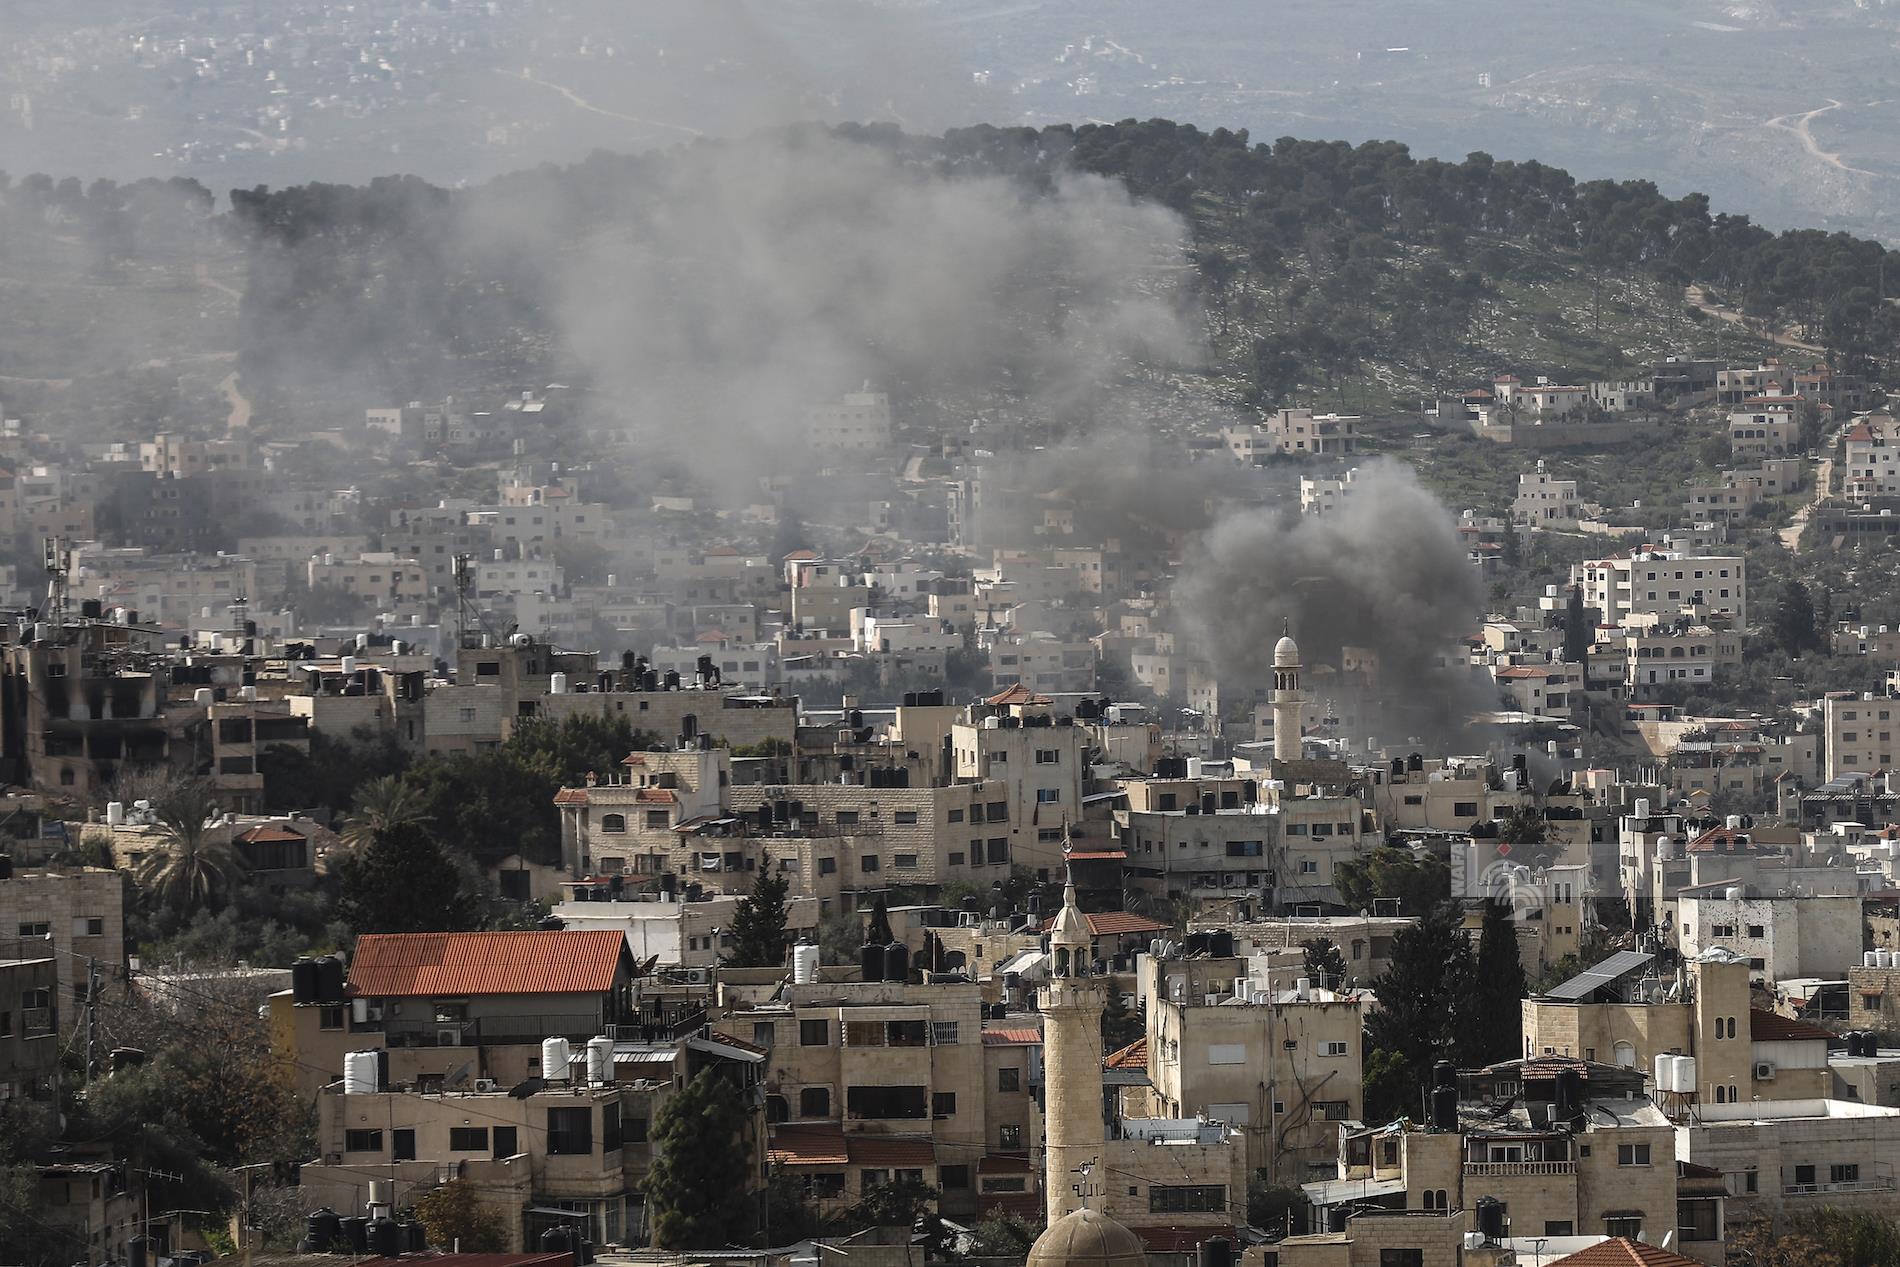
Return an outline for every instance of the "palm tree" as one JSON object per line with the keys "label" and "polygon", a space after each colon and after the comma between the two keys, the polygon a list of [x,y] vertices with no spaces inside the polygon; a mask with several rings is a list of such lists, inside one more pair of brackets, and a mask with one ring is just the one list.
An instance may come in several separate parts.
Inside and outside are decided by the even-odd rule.
{"label": "palm tree", "polygon": [[229,841],[214,838],[209,831],[214,810],[210,787],[200,780],[182,784],[156,807],[164,835],[160,846],[141,859],[136,872],[137,882],[154,901],[187,912],[220,904],[243,864]]}
{"label": "palm tree", "polygon": [[349,821],[340,835],[352,849],[360,849],[379,839],[389,839],[418,827],[428,820],[422,798],[415,787],[400,776],[392,775],[374,780],[364,785],[356,797],[356,813]]}

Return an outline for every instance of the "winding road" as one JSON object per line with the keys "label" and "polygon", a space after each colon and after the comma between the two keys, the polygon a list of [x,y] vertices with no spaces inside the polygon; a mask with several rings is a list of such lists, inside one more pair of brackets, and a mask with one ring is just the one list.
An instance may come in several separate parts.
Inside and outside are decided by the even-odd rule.
{"label": "winding road", "polygon": [[1790,113],[1767,120],[1764,126],[1790,132],[1796,136],[1810,155],[1841,171],[1870,176],[1879,174],[1846,163],[1838,152],[1831,152],[1821,149],[1812,132],[1812,122],[1816,117],[1842,108],[1844,103],[1829,97],[1827,105],[1801,113]]}
{"label": "winding road", "polygon": [[694,137],[702,136],[703,132],[696,128],[649,119],[613,111],[593,104],[568,87],[549,81],[537,79],[530,73],[519,73],[497,69],[496,73],[553,90],[558,93],[576,108],[610,118],[646,126],[672,130]]}

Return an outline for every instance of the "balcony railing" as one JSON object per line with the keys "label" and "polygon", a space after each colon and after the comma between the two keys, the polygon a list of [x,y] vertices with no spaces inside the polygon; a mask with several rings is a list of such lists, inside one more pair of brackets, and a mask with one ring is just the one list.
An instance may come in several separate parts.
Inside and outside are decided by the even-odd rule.
{"label": "balcony railing", "polygon": [[582,1040],[602,1033],[602,1023],[598,1014],[549,1014],[543,1015],[497,1016],[466,1020],[437,1020],[386,1018],[382,1024],[386,1045],[392,1048],[533,1044],[555,1035]]}
{"label": "balcony railing", "polygon": [[1463,1167],[1465,1175],[1477,1177],[1556,1176],[1576,1174],[1576,1162],[1565,1161],[1482,1162],[1466,1162]]}
{"label": "balcony railing", "polygon": [[1786,1196],[1871,1192],[1886,1192],[1895,1190],[1895,1180],[1889,1176],[1855,1181],[1827,1182],[1784,1185],[1783,1192]]}

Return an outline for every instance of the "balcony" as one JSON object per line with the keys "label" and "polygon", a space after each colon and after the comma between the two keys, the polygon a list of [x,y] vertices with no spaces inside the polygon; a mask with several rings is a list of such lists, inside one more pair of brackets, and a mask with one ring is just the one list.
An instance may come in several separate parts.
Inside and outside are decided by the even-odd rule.
{"label": "balcony", "polygon": [[1786,1196],[1802,1196],[1876,1192],[1892,1192],[1895,1188],[1895,1180],[1889,1176],[1855,1181],[1785,1184],[1782,1193]]}
{"label": "balcony", "polygon": [[550,1014],[544,1015],[497,1016],[463,1020],[434,1020],[386,1019],[381,1026],[389,1048],[536,1044],[551,1036],[562,1036],[582,1041],[602,1033],[603,1026],[599,1014]]}
{"label": "balcony", "polygon": [[1464,1162],[1463,1172],[1466,1176],[1479,1178],[1565,1176],[1576,1174],[1576,1162],[1566,1160],[1562,1161],[1481,1162]]}

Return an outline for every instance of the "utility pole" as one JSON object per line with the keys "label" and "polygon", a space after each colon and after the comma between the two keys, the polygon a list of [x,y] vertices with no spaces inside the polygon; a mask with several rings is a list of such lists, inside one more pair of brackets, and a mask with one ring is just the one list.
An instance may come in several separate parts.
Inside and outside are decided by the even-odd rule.
{"label": "utility pole", "polygon": [[96,1028],[97,996],[100,988],[99,974],[96,957],[87,956],[86,1018],[86,1044],[84,1078],[84,1086],[89,1089],[93,1069]]}

